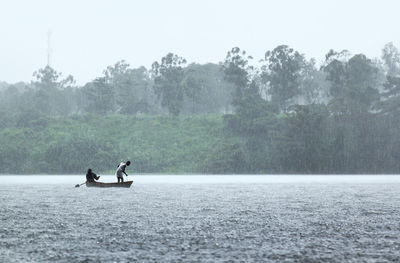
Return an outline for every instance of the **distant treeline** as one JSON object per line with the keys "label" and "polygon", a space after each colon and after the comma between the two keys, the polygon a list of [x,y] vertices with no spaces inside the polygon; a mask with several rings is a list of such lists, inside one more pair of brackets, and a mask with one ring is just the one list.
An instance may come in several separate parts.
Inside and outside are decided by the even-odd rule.
{"label": "distant treeline", "polygon": [[284,44],[266,52],[262,60],[256,60],[237,47],[228,52],[225,60],[218,64],[187,64],[185,58],[169,53],[148,70],[144,67],[133,69],[123,61],[107,68],[102,76],[80,87],[76,86],[72,76],[63,78],[61,74],[48,66],[34,73],[34,80],[30,83],[8,84],[0,81],[0,173],[80,173],[88,166],[103,172],[110,171],[110,166],[124,158],[132,159],[137,172],[146,173],[170,172],[189,173],[398,173],[400,153],[400,52],[391,42],[383,47],[381,59],[371,59],[362,54],[351,55],[348,51],[328,51],[324,62],[317,66],[315,59],[307,60],[304,55]]}

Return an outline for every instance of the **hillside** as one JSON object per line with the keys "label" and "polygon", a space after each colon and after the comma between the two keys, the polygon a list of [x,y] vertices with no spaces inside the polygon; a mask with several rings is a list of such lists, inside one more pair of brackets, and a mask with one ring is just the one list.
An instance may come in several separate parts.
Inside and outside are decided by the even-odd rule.
{"label": "hillside", "polygon": [[24,121],[22,126],[17,124],[0,130],[0,173],[23,174],[27,173],[32,174],[83,174],[89,166],[97,173],[112,173],[119,162],[128,159],[132,161],[131,171],[135,173],[200,173],[205,171],[205,162],[210,152],[221,139],[222,117],[217,115],[195,116],[185,117],[112,115],[104,117],[99,115],[76,115],[71,117],[55,118],[41,117],[28,122]]}

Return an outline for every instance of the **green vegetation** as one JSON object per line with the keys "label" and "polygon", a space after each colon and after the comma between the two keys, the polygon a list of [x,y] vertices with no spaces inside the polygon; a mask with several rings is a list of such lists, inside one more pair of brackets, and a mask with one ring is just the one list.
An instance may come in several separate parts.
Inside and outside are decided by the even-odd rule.
{"label": "green vegetation", "polygon": [[130,159],[133,163],[133,170],[138,173],[366,173],[400,173],[400,52],[390,42],[382,49],[382,59],[371,59],[362,54],[351,55],[348,51],[329,51],[323,63],[318,67],[314,59],[307,60],[304,55],[284,44],[266,52],[264,58],[256,62],[244,51],[237,47],[229,51],[224,61],[218,64],[186,64],[186,59],[171,53],[154,63],[149,71],[143,67],[132,69],[124,60],[106,68],[103,75],[80,87],[76,86],[72,76],[63,78],[61,74],[48,66],[35,72],[32,83],[18,83],[11,85],[0,81],[0,173],[82,173],[89,167],[100,173],[111,173],[120,161]]}
{"label": "green vegetation", "polygon": [[74,115],[74,116],[54,119],[50,118],[41,118],[24,127],[9,127],[0,131],[0,161],[1,173],[84,173],[89,166],[99,173],[113,173],[118,163],[129,158],[133,162],[132,170],[136,173],[178,173],[189,172],[198,173],[203,172],[204,161],[208,158],[209,152],[217,143],[221,136],[221,126],[222,122],[220,116],[193,116],[181,117],[155,116],[136,116],[114,115],[109,116],[89,115]]}
{"label": "green vegetation", "polygon": [[[131,169],[135,173],[207,173],[212,174],[273,173],[396,173],[400,168],[400,141],[398,137],[400,126],[397,117],[366,114],[355,117],[330,115],[327,107],[319,105],[295,106],[289,114],[274,113],[275,108],[269,104],[260,102],[253,105],[253,118],[248,118],[249,112],[226,115],[160,116],[109,115],[103,116],[95,114],[75,115],[67,117],[47,117],[26,112],[27,116],[19,116],[6,128],[0,129],[0,173],[7,174],[83,174],[89,167],[100,173],[112,173],[120,161],[130,159],[133,164]],[[20,122],[28,116],[30,121]]]}

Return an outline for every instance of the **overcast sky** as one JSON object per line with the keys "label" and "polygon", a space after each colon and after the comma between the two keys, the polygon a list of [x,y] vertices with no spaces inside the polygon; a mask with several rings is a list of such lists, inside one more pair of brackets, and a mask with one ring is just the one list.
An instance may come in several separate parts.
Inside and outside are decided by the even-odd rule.
{"label": "overcast sky", "polygon": [[153,62],[170,52],[183,56],[190,62],[206,63],[222,61],[228,50],[236,46],[246,50],[257,59],[261,59],[265,52],[281,44],[287,44],[309,57],[313,57],[321,61],[330,48],[337,50],[347,49],[352,53],[363,53],[370,57],[379,57],[384,44],[391,42],[400,47],[400,1],[394,0],[242,0],[106,0],[0,0],[0,80],[12,83],[19,81],[30,81],[34,71],[47,65],[47,34],[51,28],[51,65],[65,76],[70,74],[74,76],[79,84],[83,84],[101,75],[104,69],[118,61],[124,59],[133,67],[145,66],[149,68]]}

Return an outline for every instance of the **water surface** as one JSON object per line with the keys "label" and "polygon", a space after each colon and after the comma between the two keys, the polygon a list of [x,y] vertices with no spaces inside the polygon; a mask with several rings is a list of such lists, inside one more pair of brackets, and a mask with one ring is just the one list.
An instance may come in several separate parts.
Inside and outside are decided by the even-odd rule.
{"label": "water surface", "polygon": [[[184,261],[223,262],[227,261],[328,262],[398,262],[400,258],[400,178],[395,176],[128,176],[135,181],[131,189],[73,187],[84,180],[83,176],[0,176],[0,262],[99,262],[162,261],[171,262]],[[114,181],[114,176],[104,176],[102,181]]]}

